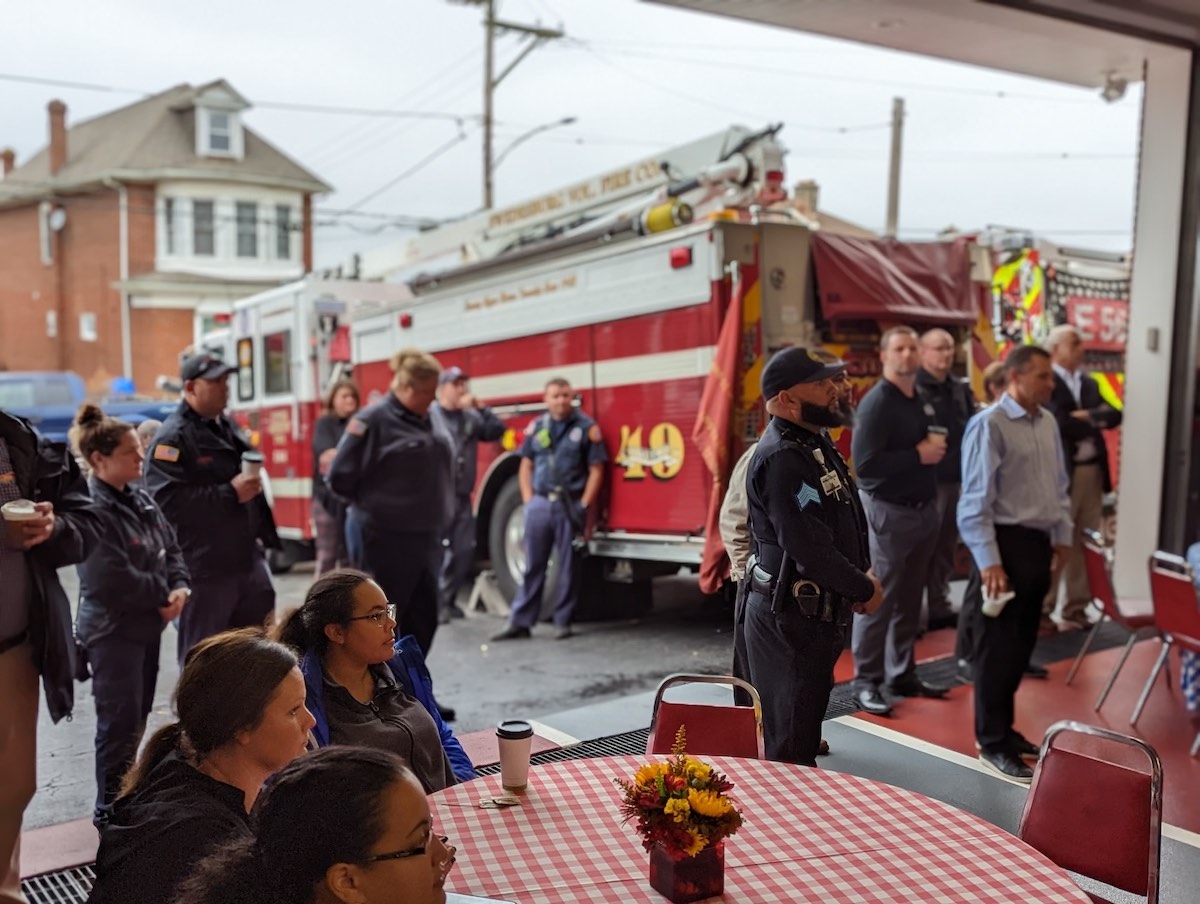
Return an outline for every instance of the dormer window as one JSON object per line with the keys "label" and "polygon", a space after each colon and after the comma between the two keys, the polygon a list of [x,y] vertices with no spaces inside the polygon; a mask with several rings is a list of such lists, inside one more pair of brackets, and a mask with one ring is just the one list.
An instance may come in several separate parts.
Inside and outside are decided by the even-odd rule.
{"label": "dormer window", "polygon": [[248,102],[225,82],[219,81],[198,88],[190,103],[194,110],[196,155],[203,157],[219,157],[241,160],[244,154],[244,139],[240,116],[249,106]]}
{"label": "dormer window", "polygon": [[227,154],[231,152],[232,140],[231,135],[232,127],[230,114],[226,112],[210,111],[208,118],[208,145],[210,153]]}

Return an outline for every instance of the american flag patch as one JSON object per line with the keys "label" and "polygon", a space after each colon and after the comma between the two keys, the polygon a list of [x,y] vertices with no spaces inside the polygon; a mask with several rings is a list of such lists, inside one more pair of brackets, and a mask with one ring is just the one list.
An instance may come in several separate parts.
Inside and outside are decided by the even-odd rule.
{"label": "american flag patch", "polygon": [[346,428],[346,432],[354,436],[363,436],[367,431],[367,425],[365,421],[353,417]]}
{"label": "american flag patch", "polygon": [[159,443],[155,448],[153,455],[153,460],[163,461],[173,463],[178,462],[180,455],[180,450],[176,447]]}

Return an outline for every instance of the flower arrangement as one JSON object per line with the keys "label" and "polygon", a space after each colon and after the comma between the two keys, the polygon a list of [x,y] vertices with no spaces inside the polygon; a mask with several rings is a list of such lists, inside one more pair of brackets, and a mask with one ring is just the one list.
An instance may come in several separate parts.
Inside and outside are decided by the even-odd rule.
{"label": "flower arrangement", "polygon": [[617,779],[616,784],[624,791],[620,808],[626,822],[634,820],[647,852],[660,845],[675,858],[694,857],[706,848],[716,845],[726,837],[735,834],[742,823],[742,816],[727,794],[735,785],[708,765],[686,755],[686,730],[682,725],[676,734],[671,759],[666,762],[649,763],[638,768],[631,781]]}

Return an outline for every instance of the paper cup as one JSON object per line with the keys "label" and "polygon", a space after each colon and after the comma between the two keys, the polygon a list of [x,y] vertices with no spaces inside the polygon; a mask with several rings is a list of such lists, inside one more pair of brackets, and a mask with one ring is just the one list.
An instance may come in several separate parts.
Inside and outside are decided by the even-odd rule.
{"label": "paper cup", "polygon": [[527,787],[533,731],[532,727],[528,722],[520,720],[507,720],[498,724],[496,732],[500,758],[502,787],[506,790],[521,791]]}
{"label": "paper cup", "polygon": [[17,499],[0,506],[0,513],[5,521],[18,522],[36,519],[39,515],[33,501],[25,499]]}
{"label": "paper cup", "polygon": [[242,454],[242,474],[247,477],[254,478],[260,477],[264,459],[262,454],[254,452],[247,452]]}
{"label": "paper cup", "polygon": [[992,618],[999,616],[1007,604],[1015,595],[1012,591],[1007,591],[995,597],[984,596],[982,606],[982,611],[984,615]]}
{"label": "paper cup", "polygon": [[940,446],[945,446],[948,441],[948,432],[945,427],[930,427],[927,433],[927,438],[932,442]]}

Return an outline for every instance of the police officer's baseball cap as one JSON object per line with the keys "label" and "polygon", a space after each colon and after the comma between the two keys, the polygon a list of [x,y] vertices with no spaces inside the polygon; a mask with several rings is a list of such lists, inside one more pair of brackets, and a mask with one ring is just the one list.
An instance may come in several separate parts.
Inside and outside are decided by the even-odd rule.
{"label": "police officer's baseball cap", "polygon": [[223,378],[234,372],[236,368],[214,355],[207,353],[203,353],[185,357],[181,365],[181,378],[184,382],[197,379],[216,380]]}
{"label": "police officer's baseball cap", "polygon": [[845,362],[835,359],[831,362],[826,359],[816,350],[810,350],[800,347],[789,347],[777,352],[768,362],[763,370],[761,380],[762,395],[764,399],[772,399],[780,392],[800,383],[812,383],[833,377],[845,371],[846,367]]}
{"label": "police officer's baseball cap", "polygon": [[442,371],[439,380],[439,385],[443,385],[463,380],[469,379],[469,375],[464,372],[459,366],[452,366]]}

